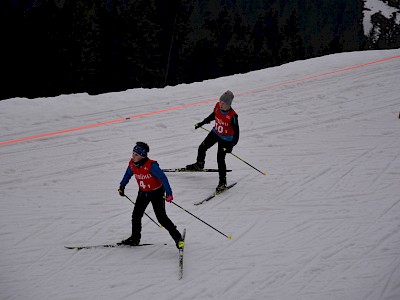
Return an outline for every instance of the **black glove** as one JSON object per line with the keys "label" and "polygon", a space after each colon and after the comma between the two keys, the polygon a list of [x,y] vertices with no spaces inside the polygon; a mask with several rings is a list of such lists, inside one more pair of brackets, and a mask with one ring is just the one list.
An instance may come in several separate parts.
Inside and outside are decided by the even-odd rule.
{"label": "black glove", "polygon": [[233,149],[234,145],[231,143],[227,143],[224,148],[226,153],[231,153]]}
{"label": "black glove", "polygon": [[195,129],[199,129],[198,128],[203,126],[204,124],[204,122],[200,122],[194,125]]}
{"label": "black glove", "polygon": [[121,186],[120,186],[118,190],[118,191],[120,195],[121,196],[125,196],[124,191],[125,187]]}

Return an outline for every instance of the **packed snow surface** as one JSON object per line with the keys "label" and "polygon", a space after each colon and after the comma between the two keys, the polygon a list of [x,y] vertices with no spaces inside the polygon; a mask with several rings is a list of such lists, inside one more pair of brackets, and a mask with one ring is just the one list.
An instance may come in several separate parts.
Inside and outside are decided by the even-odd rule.
{"label": "packed snow surface", "polygon": [[[17,98],[0,101],[0,300],[140,299],[169,300],[192,299],[303,300],[399,300],[400,294],[400,49],[344,53],[295,62],[245,74],[160,89],[137,89],[94,96],[80,94],[32,99]],[[240,140],[233,153],[267,175],[262,174],[232,155],[227,155],[228,183],[239,182],[235,187],[199,207],[193,204],[212,193],[218,182],[218,173],[167,173],[176,203],[228,236],[233,235],[230,240],[173,204],[166,203],[167,213],[180,230],[187,229],[183,279],[178,281],[178,252],[170,235],[144,215],[141,242],[155,245],[128,249],[69,250],[63,246],[90,245],[117,242],[129,236],[132,203],[118,195],[117,189],[127,166],[135,141],[146,141],[150,146],[150,157],[158,161],[162,168],[182,167],[195,161],[197,148],[208,132],[192,126],[209,115],[220,94],[229,89],[235,93],[233,107],[239,115]],[[216,167],[216,146],[207,152],[206,168]],[[125,192],[133,201],[137,192],[137,183],[132,179]],[[146,212],[155,217],[150,205]]]}

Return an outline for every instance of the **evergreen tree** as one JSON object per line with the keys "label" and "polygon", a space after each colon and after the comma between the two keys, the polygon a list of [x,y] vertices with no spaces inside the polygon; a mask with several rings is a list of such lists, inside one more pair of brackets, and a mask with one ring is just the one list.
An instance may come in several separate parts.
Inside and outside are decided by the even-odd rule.
{"label": "evergreen tree", "polygon": [[389,19],[382,15],[381,12],[379,12],[372,15],[371,18],[372,27],[369,33],[368,38],[368,47],[371,49],[383,49],[400,48],[400,25],[396,23],[397,16],[396,12],[392,14]]}
{"label": "evergreen tree", "polygon": [[[0,50],[4,59],[2,93],[11,96],[28,96],[32,97],[81,92],[100,93],[138,87],[160,87],[173,84],[186,83],[255,70],[295,60],[344,51],[363,50],[364,42],[362,23],[364,0],[253,0],[220,0],[216,1],[204,0],[138,0],[14,1],[0,1],[0,19],[4,43]],[[373,18],[373,28],[369,36],[369,48],[379,49],[399,47],[399,25],[395,22],[396,14],[387,19],[377,13]],[[385,0],[390,5],[397,6],[399,1]]]}
{"label": "evergreen tree", "polygon": [[287,20],[285,25],[283,25],[280,34],[281,39],[282,43],[280,49],[280,62],[288,62],[293,61],[299,59],[304,59],[305,55],[305,49],[304,51],[303,41],[299,29],[299,23],[296,10],[292,10],[292,12],[290,16]]}
{"label": "evergreen tree", "polygon": [[172,85],[190,82],[189,73],[188,69],[191,67],[190,58],[193,47],[193,41],[189,39],[190,33],[194,30],[192,26],[191,18],[190,18],[193,13],[194,6],[193,1],[187,0],[183,0],[179,3],[176,18],[176,23],[174,35],[173,46],[171,50],[171,54],[169,68],[169,75],[166,82],[166,85]]}

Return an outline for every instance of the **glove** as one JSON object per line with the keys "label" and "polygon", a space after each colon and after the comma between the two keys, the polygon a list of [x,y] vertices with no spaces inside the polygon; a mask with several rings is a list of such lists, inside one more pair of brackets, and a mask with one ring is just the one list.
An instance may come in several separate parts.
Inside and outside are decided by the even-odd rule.
{"label": "glove", "polygon": [[165,201],[168,201],[166,202],[171,203],[172,202],[174,198],[172,194],[170,195],[169,195],[165,197]]}
{"label": "glove", "polygon": [[224,148],[226,153],[231,153],[233,149],[234,145],[230,143],[231,144],[227,144]]}
{"label": "glove", "polygon": [[202,122],[200,122],[194,125],[195,129],[197,129],[205,124]]}
{"label": "glove", "polygon": [[118,190],[120,196],[125,196],[124,191],[125,187],[121,186],[120,186]]}

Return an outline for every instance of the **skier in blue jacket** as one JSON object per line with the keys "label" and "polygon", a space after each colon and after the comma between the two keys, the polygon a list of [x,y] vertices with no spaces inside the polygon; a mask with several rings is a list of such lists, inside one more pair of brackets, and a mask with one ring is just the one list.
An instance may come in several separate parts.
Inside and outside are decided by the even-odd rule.
{"label": "skier in blue jacket", "polygon": [[133,175],[138,183],[139,189],[132,215],[132,235],[120,243],[130,245],[136,245],[140,244],[142,224],[141,220],[148,205],[151,202],[158,221],[170,234],[174,240],[178,248],[183,248],[183,243],[182,236],[172,221],[168,217],[165,210],[165,201],[172,202],[174,198],[172,192],[169,182],[165,174],[160,168],[157,162],[147,157],[149,150],[149,146],[143,142],[137,142],[133,150],[131,159],[119,187],[118,191],[121,196],[125,196],[124,190]]}

